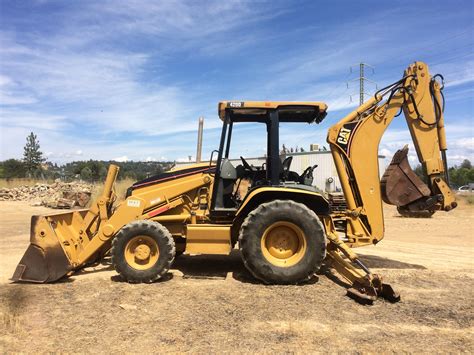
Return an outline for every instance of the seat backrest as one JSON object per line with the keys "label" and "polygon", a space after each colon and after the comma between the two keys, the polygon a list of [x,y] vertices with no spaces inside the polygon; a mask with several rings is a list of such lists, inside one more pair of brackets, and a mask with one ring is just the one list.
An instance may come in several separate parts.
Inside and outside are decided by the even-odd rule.
{"label": "seat backrest", "polygon": [[283,161],[281,165],[281,167],[280,171],[283,172],[288,171],[290,166],[291,166],[291,161],[292,163],[293,156],[287,156]]}

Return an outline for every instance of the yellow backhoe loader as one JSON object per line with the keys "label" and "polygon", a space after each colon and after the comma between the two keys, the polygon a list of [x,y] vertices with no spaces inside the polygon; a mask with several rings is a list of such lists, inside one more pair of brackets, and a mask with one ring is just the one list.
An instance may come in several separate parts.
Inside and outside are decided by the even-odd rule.
{"label": "yellow backhoe loader", "polygon": [[[218,104],[218,113],[223,125],[219,148],[208,162],[166,172],[135,183],[128,190],[124,201],[117,203],[114,185],[119,170],[117,166],[110,165],[102,195],[88,209],[32,217],[30,245],[15,271],[11,280],[29,282],[53,282],[71,274],[110,251],[113,266],[123,279],[131,283],[152,282],[163,276],[171,266],[177,254],[229,254],[238,243],[244,264],[253,276],[265,283],[294,284],[309,280],[324,262],[333,266],[350,285],[348,296],[371,302],[380,296],[392,301],[400,300],[399,295],[365,266],[351,248],[378,243],[384,236],[382,200],[406,211],[421,212],[448,211],[456,206],[454,195],[448,186],[441,76],[431,76],[425,63],[417,62],[406,68],[402,79],[379,91],[369,100],[329,129],[327,138],[347,203],[347,211],[332,213],[327,199],[312,186],[314,167],[309,167],[300,175],[291,170],[291,157],[281,161],[279,154],[279,126],[281,122],[296,123],[320,123],[326,115],[327,105],[321,102],[255,102],[225,101]],[[407,149],[398,151],[380,182],[378,164],[378,147],[382,135],[399,111],[404,113],[419,158],[429,179],[427,186],[411,170],[407,162]],[[264,124],[267,134],[267,161],[260,167],[251,166],[243,157],[236,168],[229,160],[233,126],[242,122]],[[240,197],[237,187],[243,179],[251,181],[249,191]],[[334,228],[337,216],[339,229]]]}

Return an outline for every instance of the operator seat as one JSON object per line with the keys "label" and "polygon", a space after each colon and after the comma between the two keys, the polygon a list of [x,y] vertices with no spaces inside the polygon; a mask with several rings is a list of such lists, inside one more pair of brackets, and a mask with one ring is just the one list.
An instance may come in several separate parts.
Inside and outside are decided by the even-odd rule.
{"label": "operator seat", "polygon": [[300,180],[300,176],[295,172],[290,170],[290,168],[293,158],[293,156],[287,156],[283,161],[281,165],[280,174],[280,179],[283,181],[297,182]]}
{"label": "operator seat", "polygon": [[221,162],[220,176],[217,187],[216,204],[215,203],[216,208],[235,208],[235,203],[232,198],[233,194],[234,185],[238,178],[238,175],[242,174],[242,169],[236,169],[232,164],[229,159],[225,158]]}
{"label": "operator seat", "polygon": [[286,181],[288,180],[290,169],[289,171],[293,158],[293,156],[287,156],[283,161],[280,166],[280,178],[282,181]]}

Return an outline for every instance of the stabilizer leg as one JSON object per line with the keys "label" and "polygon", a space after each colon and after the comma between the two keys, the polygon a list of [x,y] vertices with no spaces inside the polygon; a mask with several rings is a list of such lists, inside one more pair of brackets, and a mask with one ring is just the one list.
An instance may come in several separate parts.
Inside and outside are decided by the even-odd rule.
{"label": "stabilizer leg", "polygon": [[351,284],[347,291],[347,295],[357,301],[364,304],[372,304],[379,296],[393,303],[397,302],[401,299],[399,293],[395,291],[391,285],[383,283],[382,279],[379,275],[371,273],[369,269],[349,247],[345,243],[341,241],[337,235],[331,233],[327,236],[330,241],[326,258],[339,274]]}

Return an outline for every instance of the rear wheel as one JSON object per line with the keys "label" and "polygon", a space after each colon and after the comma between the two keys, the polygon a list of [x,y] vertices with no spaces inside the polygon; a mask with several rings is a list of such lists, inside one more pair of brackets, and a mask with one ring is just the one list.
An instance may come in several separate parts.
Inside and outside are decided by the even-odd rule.
{"label": "rear wheel", "polygon": [[111,252],[113,266],[123,279],[131,283],[150,283],[159,279],[168,271],[175,257],[175,247],[174,240],[168,230],[159,223],[151,221],[134,221],[124,226],[117,234],[113,240]]}
{"label": "rear wheel", "polygon": [[288,200],[275,200],[261,205],[249,214],[242,225],[239,237],[239,244],[244,264],[254,277],[267,283],[287,284],[303,282],[311,278],[320,267],[325,256],[325,236],[323,227],[317,215],[303,204]]}

